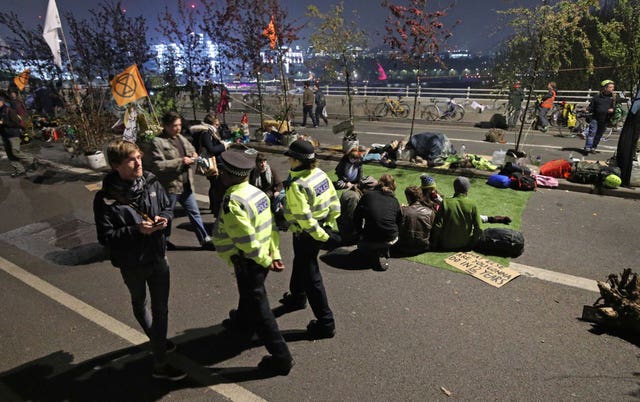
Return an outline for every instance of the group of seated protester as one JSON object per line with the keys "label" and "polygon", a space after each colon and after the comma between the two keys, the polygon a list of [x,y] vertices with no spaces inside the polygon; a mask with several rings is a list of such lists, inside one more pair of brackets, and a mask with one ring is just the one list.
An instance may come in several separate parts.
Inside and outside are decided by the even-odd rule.
{"label": "group of seated protester", "polygon": [[378,145],[367,148],[363,146],[354,146],[347,151],[341,159],[335,169],[337,179],[334,185],[337,190],[350,189],[359,183],[363,176],[362,170],[363,163],[370,161],[379,161],[383,166],[390,167],[395,167],[395,162],[399,159],[403,149],[403,142],[395,140],[386,145]]}
{"label": "group of seated protester", "polygon": [[340,196],[341,214],[338,223],[344,246],[357,244],[357,253],[377,270],[388,270],[391,255],[398,257],[421,254],[430,250],[441,251],[465,251],[472,250],[482,235],[481,223],[499,223],[510,224],[511,218],[504,216],[485,216],[480,214],[475,201],[467,197],[470,187],[470,181],[465,177],[459,176],[453,181],[454,196],[446,199],[437,191],[435,179],[425,174],[420,177],[421,186],[408,186],[404,191],[408,205],[401,205],[395,195],[396,183],[392,175],[385,173],[377,180],[367,176],[344,191]]}

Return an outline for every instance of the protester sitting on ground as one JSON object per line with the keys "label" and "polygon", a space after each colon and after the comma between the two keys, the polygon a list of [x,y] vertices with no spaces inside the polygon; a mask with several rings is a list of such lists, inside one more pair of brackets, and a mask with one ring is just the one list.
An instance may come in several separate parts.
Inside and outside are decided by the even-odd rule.
{"label": "protester sitting on ground", "polygon": [[470,188],[470,181],[465,177],[460,176],[455,179],[453,184],[454,190],[454,197],[444,199],[443,203],[436,215],[431,238],[431,249],[445,251],[466,251],[472,249],[482,233],[481,224],[481,219],[476,202],[468,197],[468,193]]}
{"label": "protester sitting on ground", "polygon": [[430,208],[435,212],[437,212],[443,202],[444,196],[437,191],[436,182],[434,178],[427,174],[420,175],[421,187],[421,193],[422,197],[421,200],[424,205]]}
{"label": "protester sitting on ground", "polygon": [[353,245],[356,244],[359,237],[359,231],[357,231],[354,225],[353,218],[355,210],[364,192],[371,190],[377,186],[378,182],[377,180],[370,176],[365,176],[362,181],[348,190],[343,191],[340,197],[341,215],[337,218],[337,222],[343,246]]}
{"label": "protester sitting on ground", "polygon": [[404,150],[404,145],[403,141],[394,140],[385,145],[379,144],[375,144],[368,150],[364,150],[367,152],[361,152],[363,158],[363,162],[374,161],[380,161],[381,164],[386,167],[396,167],[396,161],[401,158],[401,155]]}
{"label": "protester sitting on ground", "polygon": [[366,192],[360,200],[354,213],[354,225],[360,232],[360,240],[358,244],[358,253],[371,260],[374,264],[374,269],[385,271],[389,268],[390,247],[398,241],[399,227],[402,221],[400,205],[394,193],[396,188],[395,180],[392,175],[385,173],[379,178],[377,186],[371,191]]}
{"label": "protester sitting on ground", "polygon": [[357,146],[350,148],[341,159],[335,169],[335,173],[338,178],[335,184],[335,189],[349,189],[358,183],[362,177],[362,157]]}
{"label": "protester sitting on ground", "polygon": [[399,229],[399,235],[398,242],[391,247],[391,251],[393,255],[401,255],[405,256],[421,254],[429,250],[430,235],[435,216],[435,211],[422,203],[423,195],[421,189],[416,186],[411,186],[406,188],[404,192],[408,205],[401,206],[402,222]]}
{"label": "protester sitting on ground", "polygon": [[[440,209],[445,196],[437,191],[435,179],[427,174],[420,175],[422,194],[422,203],[436,212]],[[482,223],[496,223],[511,224],[511,218],[507,216],[492,216],[480,215]]]}

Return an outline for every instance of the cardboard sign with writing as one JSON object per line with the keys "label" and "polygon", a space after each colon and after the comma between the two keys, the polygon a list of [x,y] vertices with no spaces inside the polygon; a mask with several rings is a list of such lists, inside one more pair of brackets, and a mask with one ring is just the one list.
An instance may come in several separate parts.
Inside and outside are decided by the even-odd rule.
{"label": "cardboard sign with writing", "polygon": [[501,265],[472,252],[460,252],[445,259],[446,263],[471,275],[495,287],[500,287],[512,280],[520,275],[517,271]]}

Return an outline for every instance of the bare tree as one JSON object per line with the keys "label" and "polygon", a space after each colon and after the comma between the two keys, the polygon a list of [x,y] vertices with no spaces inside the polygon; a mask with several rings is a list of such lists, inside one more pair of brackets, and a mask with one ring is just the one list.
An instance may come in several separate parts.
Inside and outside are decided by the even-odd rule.
{"label": "bare tree", "polygon": [[317,7],[313,5],[308,6],[307,11],[307,15],[318,21],[316,27],[315,31],[311,34],[310,41],[315,51],[325,53],[327,56],[324,70],[335,74],[336,69],[340,69],[344,72],[347,88],[349,119],[353,121],[351,85],[351,73],[357,50],[366,46],[366,35],[364,31],[358,27],[356,22],[346,23],[344,16],[344,5],[341,1],[341,4],[333,5],[328,13],[321,13]]}
{"label": "bare tree", "polygon": [[175,54],[176,64],[185,78],[192,105],[193,119],[196,120],[196,102],[198,98],[198,82],[204,81],[205,77],[211,75],[212,69],[212,61],[209,50],[209,44],[204,34],[199,32],[202,25],[202,18],[198,7],[189,7],[184,0],[177,0],[177,11],[172,13],[167,6],[159,18],[159,24],[158,31],[165,37],[165,47],[175,47]]}
{"label": "bare tree", "polygon": [[391,14],[387,17],[385,41],[395,52],[395,56],[416,69],[416,89],[414,97],[410,134],[410,139],[413,134],[421,75],[426,62],[430,60],[443,64],[439,54],[443,49],[445,41],[452,35],[451,30],[461,21],[457,21],[450,27],[446,27],[442,20],[455,3],[451,3],[448,7],[438,10],[430,10],[428,6],[428,0],[408,0],[409,5],[394,4],[387,0],[383,0],[382,6],[388,9]]}

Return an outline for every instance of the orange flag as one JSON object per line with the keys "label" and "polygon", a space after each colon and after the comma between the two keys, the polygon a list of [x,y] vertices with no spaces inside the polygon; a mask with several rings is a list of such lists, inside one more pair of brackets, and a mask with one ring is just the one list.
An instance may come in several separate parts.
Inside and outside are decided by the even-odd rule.
{"label": "orange flag", "polygon": [[28,68],[21,73],[15,77],[14,78],[14,82],[16,86],[20,91],[24,90],[25,87],[28,83],[30,75],[30,69]]}
{"label": "orange flag", "polygon": [[269,40],[271,49],[275,49],[275,48],[277,44],[277,36],[273,19],[273,17],[271,17],[271,19],[268,25],[263,31],[263,35],[267,37]]}
{"label": "orange flag", "polygon": [[122,72],[114,77],[110,82],[112,94],[118,106],[122,106],[131,102],[133,102],[141,98],[148,96],[148,94],[141,76],[136,64],[134,64],[126,69]]}

